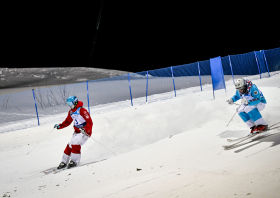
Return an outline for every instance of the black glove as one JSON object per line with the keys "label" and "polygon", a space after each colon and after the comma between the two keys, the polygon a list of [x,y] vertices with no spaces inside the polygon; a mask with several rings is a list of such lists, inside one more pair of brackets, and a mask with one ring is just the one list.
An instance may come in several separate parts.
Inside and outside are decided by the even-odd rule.
{"label": "black glove", "polygon": [[85,130],[84,128],[79,128],[80,132],[83,134],[88,136],[88,135]]}

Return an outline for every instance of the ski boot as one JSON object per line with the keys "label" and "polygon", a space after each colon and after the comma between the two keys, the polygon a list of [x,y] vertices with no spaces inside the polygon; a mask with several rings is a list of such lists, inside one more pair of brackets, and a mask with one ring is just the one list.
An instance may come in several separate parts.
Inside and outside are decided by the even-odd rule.
{"label": "ski boot", "polygon": [[252,135],[257,126],[253,126],[250,128],[251,130],[250,134],[251,133]]}
{"label": "ski boot", "polygon": [[68,165],[66,163],[62,162],[61,162],[57,168],[58,169],[62,169],[66,167]]}
{"label": "ski boot", "polygon": [[67,167],[68,169],[74,167],[78,166],[77,165],[77,163],[72,161],[70,161]]}
{"label": "ski boot", "polygon": [[268,126],[266,125],[259,125],[255,127],[251,133],[254,134],[255,134],[259,133],[268,129]]}

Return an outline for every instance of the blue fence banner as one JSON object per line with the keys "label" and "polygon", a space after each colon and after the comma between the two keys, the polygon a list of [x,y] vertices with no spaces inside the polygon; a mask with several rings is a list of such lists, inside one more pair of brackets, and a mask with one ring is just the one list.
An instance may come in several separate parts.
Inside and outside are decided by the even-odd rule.
{"label": "blue fence banner", "polygon": [[34,89],[32,89],[33,95],[35,106],[37,116],[38,124],[39,125],[40,125],[39,120],[38,111],[35,97]]}
{"label": "blue fence banner", "polygon": [[211,75],[212,79],[213,93],[214,98],[215,98],[214,91],[217,90],[222,89],[226,89],[224,78],[224,76],[222,64],[221,58],[220,56],[215,58],[210,59]]}

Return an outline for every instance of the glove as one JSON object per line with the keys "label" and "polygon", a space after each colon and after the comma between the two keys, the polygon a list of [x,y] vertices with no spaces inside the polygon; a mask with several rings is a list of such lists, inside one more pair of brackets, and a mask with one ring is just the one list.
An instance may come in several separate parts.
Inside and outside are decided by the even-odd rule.
{"label": "glove", "polygon": [[59,129],[60,127],[60,125],[59,124],[55,124],[54,127],[54,128]]}
{"label": "glove", "polygon": [[227,102],[227,103],[231,105],[233,104],[233,100],[231,99],[229,99],[225,101]]}
{"label": "glove", "polygon": [[246,98],[242,98],[241,103],[245,105],[248,105],[248,100]]}
{"label": "glove", "polygon": [[83,134],[88,136],[88,135],[85,130],[84,128],[79,128],[80,132]]}

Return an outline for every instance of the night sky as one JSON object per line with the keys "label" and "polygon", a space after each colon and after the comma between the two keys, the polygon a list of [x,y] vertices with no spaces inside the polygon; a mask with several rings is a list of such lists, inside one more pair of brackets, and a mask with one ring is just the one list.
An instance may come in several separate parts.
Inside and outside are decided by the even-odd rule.
{"label": "night sky", "polygon": [[[200,1],[196,3],[188,1],[171,1],[167,2],[157,1],[131,1],[126,0],[120,1],[115,1],[104,0],[100,23],[98,31],[95,31],[102,0],[87,3],[79,2],[63,4],[59,3],[45,4],[19,4],[7,5],[5,17],[1,28],[4,33],[2,37],[2,67],[92,67],[137,72],[196,62],[219,56],[224,56],[249,52],[256,50],[269,49],[280,47],[279,13],[277,3],[267,5],[263,2],[259,4],[255,3],[242,4],[237,2],[229,2],[222,4],[207,3]],[[90,58],[94,37],[97,33],[93,54],[93,58],[90,66]]]}

